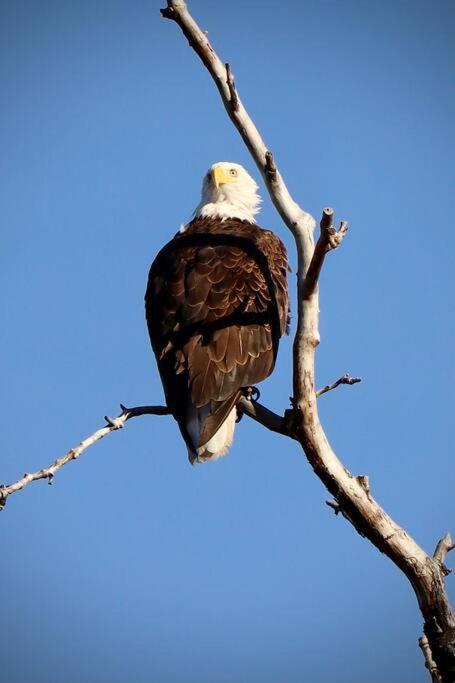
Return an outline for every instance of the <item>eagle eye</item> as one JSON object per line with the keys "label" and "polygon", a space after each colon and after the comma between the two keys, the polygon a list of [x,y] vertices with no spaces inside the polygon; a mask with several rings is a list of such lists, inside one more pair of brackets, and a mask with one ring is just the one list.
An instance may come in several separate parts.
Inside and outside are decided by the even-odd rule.
{"label": "eagle eye", "polygon": [[235,176],[234,177],[238,175],[238,174],[237,170],[232,168],[229,172],[231,176]]}

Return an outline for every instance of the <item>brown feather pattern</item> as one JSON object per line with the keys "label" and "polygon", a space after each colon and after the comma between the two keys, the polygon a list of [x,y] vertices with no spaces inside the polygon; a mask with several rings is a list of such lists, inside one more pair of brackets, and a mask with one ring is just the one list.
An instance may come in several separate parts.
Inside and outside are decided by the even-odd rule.
{"label": "brown feather pattern", "polygon": [[273,370],[280,336],[288,330],[288,298],[286,274],[289,269],[285,246],[271,231],[262,229],[250,222],[234,219],[198,218],[191,222],[183,233],[178,233],[160,252],[151,266],[145,298],[147,323],[164,388],[168,406],[179,423],[183,435],[188,443],[183,424],[189,400],[196,407],[211,404],[211,425],[205,432],[215,433],[232,405],[239,389],[265,379]]}

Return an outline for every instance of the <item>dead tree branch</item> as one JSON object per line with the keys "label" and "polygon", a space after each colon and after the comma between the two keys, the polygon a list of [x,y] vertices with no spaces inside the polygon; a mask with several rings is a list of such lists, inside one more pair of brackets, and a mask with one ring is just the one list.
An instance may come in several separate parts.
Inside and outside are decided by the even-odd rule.
{"label": "dead tree branch", "polygon": [[325,210],[321,220],[319,238],[315,249],[313,235],[315,219],[292,199],[273,158],[244,107],[236,89],[234,99],[231,73],[217,55],[205,34],[190,15],[184,0],[168,0],[166,9],[162,10],[163,16],[176,22],[214,80],[228,114],[243,139],[263,178],[272,201],[284,222],[294,236],[298,258],[297,289],[298,299],[297,328],[293,349],[293,410],[288,433],[300,442],[308,460],[317,475],[332,495],[343,514],[361,535],[366,537],[404,572],[415,591],[424,620],[424,630],[430,649],[443,683],[455,683],[455,618],[444,586],[444,574],[440,560],[429,556],[381,507],[371,494],[367,478],[354,476],[344,467],[332,449],[319,419],[315,386],[315,352],[319,342],[319,314],[318,279],[327,252],[338,247],[346,234],[347,224],[342,222],[338,231],[333,228],[333,210]]}
{"label": "dead tree branch", "polygon": [[333,227],[333,209],[329,207],[324,209],[320,223],[320,236],[315,246],[314,251],[305,279],[305,297],[310,297],[315,290],[325,257],[328,252],[335,249],[340,246],[348,230],[348,222],[342,221],[338,230]]}
{"label": "dead tree branch", "polygon": [[358,383],[362,381],[360,377],[353,377],[347,374],[345,374],[333,383],[322,388],[316,391],[316,398],[334,389],[343,384],[352,385]]}
{"label": "dead tree branch", "polygon": [[[48,466],[32,473],[26,473],[15,482],[7,485],[0,485],[0,512],[5,507],[7,500],[10,495],[19,491],[32,482],[44,479],[48,479],[48,484],[52,484],[55,473],[65,465],[76,459],[89,448],[109,434],[122,428],[132,418],[144,415],[170,415],[170,410],[165,406],[140,406],[128,408],[120,403],[121,413],[116,417],[105,416],[107,425],[97,430]],[[237,404],[239,411],[261,424],[268,429],[287,436],[291,436],[285,419],[270,410],[253,399],[241,396]]]}
{"label": "dead tree branch", "polygon": [[115,418],[104,417],[108,424],[84,439],[75,447],[67,451],[64,455],[57,459],[49,466],[32,473],[25,473],[22,478],[11,484],[0,486],[0,510],[3,510],[10,495],[22,489],[32,482],[42,479],[48,479],[48,484],[52,484],[55,473],[66,464],[76,459],[91,446],[112,432],[124,427],[127,421],[134,417],[147,414],[162,415],[166,415],[170,412],[166,406],[144,406],[129,408],[121,405],[121,414]]}
{"label": "dead tree branch", "polygon": [[241,397],[237,404],[237,408],[244,414],[261,424],[268,429],[283,435],[292,437],[286,421],[286,417],[282,417],[273,412],[258,402],[246,397]]}

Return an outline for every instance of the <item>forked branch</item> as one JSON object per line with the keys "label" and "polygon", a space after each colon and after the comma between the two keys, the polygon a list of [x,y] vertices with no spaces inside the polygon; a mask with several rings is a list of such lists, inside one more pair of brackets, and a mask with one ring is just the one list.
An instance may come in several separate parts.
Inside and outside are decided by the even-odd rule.
{"label": "forked branch", "polygon": [[341,221],[338,231],[333,226],[333,217],[334,213],[332,208],[328,207],[323,209],[323,213],[320,223],[320,236],[315,246],[313,255],[306,275],[305,286],[305,297],[309,297],[315,290],[326,254],[340,246],[348,230],[348,223],[345,221]]}
{"label": "forked branch", "polygon": [[362,381],[360,377],[353,377],[347,374],[345,374],[337,380],[331,384],[324,387],[316,391],[316,396],[319,397],[324,394],[336,388],[341,385],[353,385]]}

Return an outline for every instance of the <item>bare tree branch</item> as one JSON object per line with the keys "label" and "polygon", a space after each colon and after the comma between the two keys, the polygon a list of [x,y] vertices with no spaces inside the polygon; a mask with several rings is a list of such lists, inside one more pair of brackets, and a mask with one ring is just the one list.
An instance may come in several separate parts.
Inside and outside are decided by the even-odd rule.
{"label": "bare tree branch", "polygon": [[298,258],[297,291],[298,295],[297,328],[293,349],[293,411],[289,425],[289,433],[300,442],[309,461],[315,472],[333,496],[340,510],[362,536],[366,537],[404,572],[415,591],[424,620],[424,630],[430,650],[440,672],[442,683],[453,683],[455,679],[455,618],[444,585],[444,574],[440,561],[429,556],[380,506],[371,495],[368,479],[364,476],[354,477],[338,459],[330,445],[319,419],[315,386],[315,353],[319,340],[319,321],[318,280],[326,253],[340,244],[347,230],[347,224],[342,222],[338,231],[333,228],[333,210],[324,210],[320,226],[321,232],[315,249],[313,234],[315,219],[300,207],[291,197],[270,151],[266,147],[256,127],[246,111],[236,90],[234,99],[231,72],[218,57],[208,39],[191,16],[184,0],[168,0],[163,16],[177,23],[211,75],[218,89],[227,112],[239,132],[258,167],[274,204],[283,220],[294,236]]}
{"label": "bare tree branch", "polygon": [[286,417],[281,417],[256,401],[251,400],[246,397],[242,396],[237,403],[237,407],[242,413],[247,415],[254,420],[258,422],[268,429],[286,436],[293,437],[289,430],[286,419]]}
{"label": "bare tree branch", "polygon": [[167,407],[161,406],[145,406],[129,408],[121,405],[122,412],[115,418],[110,418],[106,416],[107,426],[99,429],[79,443],[76,447],[72,448],[46,468],[44,468],[32,473],[25,473],[22,478],[11,484],[0,486],[0,511],[4,508],[8,497],[12,494],[22,489],[32,482],[42,479],[47,479],[50,485],[55,474],[61,467],[76,459],[91,446],[112,432],[123,427],[129,419],[145,414],[166,415],[170,413]]}
{"label": "bare tree branch", "polygon": [[353,377],[347,374],[345,374],[333,383],[322,388],[316,391],[316,398],[334,389],[343,384],[352,385],[358,383],[362,381],[360,377]]}
{"label": "bare tree branch", "polygon": [[[105,416],[107,425],[97,430],[48,466],[32,473],[26,473],[15,482],[7,485],[0,485],[0,512],[5,507],[7,500],[10,495],[19,491],[32,482],[43,479],[48,479],[48,484],[52,484],[55,473],[66,464],[76,459],[89,448],[109,434],[124,427],[127,422],[132,418],[144,415],[170,415],[170,410],[165,406],[140,406],[128,408],[121,404],[121,413],[116,417]],[[285,418],[278,415],[256,401],[242,396],[237,403],[238,410],[270,430],[288,436],[292,436],[289,432]]]}

